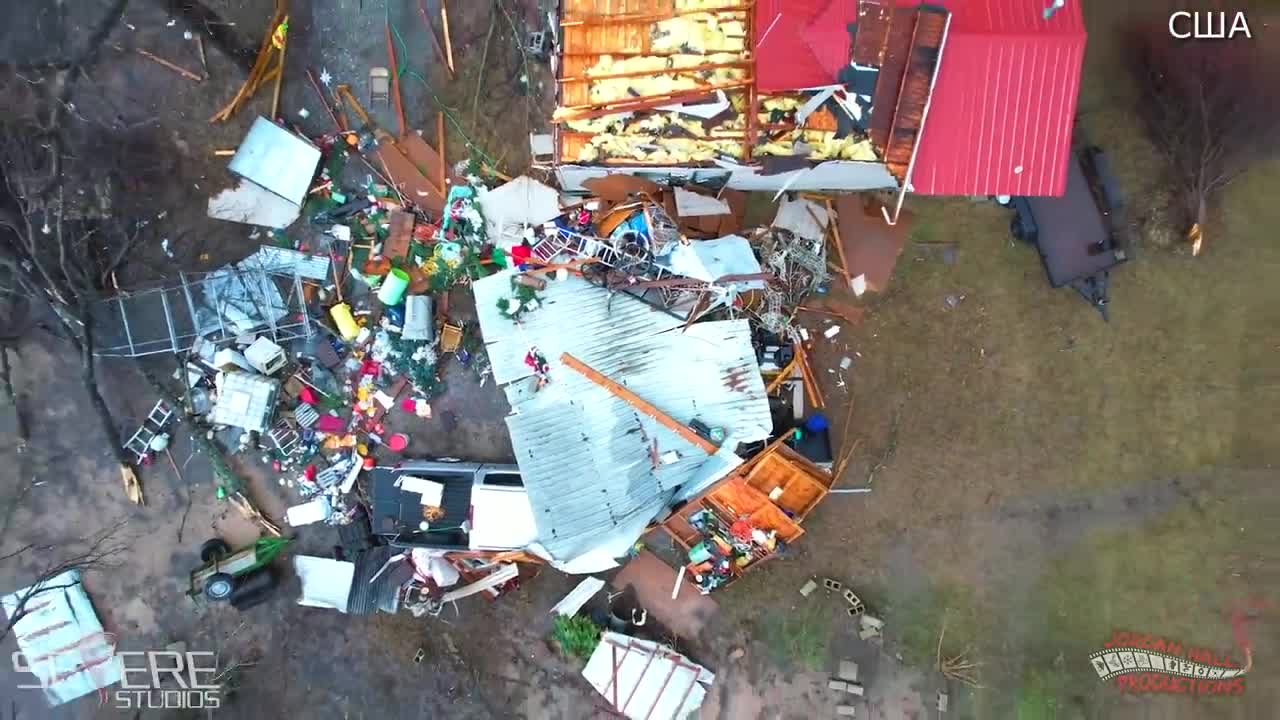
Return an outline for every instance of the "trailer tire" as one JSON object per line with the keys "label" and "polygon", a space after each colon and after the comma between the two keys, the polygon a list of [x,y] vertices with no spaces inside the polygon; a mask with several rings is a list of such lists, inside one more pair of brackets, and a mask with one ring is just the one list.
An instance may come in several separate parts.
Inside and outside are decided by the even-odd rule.
{"label": "trailer tire", "polygon": [[236,585],[235,579],[231,574],[218,572],[210,576],[205,580],[203,589],[205,597],[212,601],[222,602],[228,600],[234,592]]}
{"label": "trailer tire", "polygon": [[231,550],[230,546],[223,540],[219,538],[214,538],[204,542],[201,547],[200,552],[200,557],[203,562],[208,563],[226,556],[230,554]]}

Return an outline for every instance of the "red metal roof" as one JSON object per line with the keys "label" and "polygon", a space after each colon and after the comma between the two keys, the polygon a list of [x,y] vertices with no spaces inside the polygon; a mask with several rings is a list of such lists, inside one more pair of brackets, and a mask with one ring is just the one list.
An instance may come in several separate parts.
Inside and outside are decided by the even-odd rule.
{"label": "red metal roof", "polygon": [[761,92],[777,92],[836,83],[839,70],[848,64],[851,51],[851,39],[847,28],[848,24],[856,21],[857,0],[758,0],[755,5],[754,25],[756,87]]}
{"label": "red metal roof", "polygon": [[944,0],[940,3],[953,14],[910,180],[911,192],[938,195],[1061,195],[1064,191],[1086,36],[1079,1],[1070,0],[1047,21],[1042,17],[1049,0]]}

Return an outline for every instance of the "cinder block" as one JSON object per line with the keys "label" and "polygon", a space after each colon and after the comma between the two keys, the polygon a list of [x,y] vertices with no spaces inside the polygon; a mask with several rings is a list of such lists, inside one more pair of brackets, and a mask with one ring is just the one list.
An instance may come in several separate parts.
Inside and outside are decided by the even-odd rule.
{"label": "cinder block", "polygon": [[842,717],[855,717],[855,707],[848,705],[839,705],[836,709],[837,716]]}
{"label": "cinder block", "polygon": [[841,660],[839,666],[838,678],[848,681],[856,681],[858,676],[858,664],[850,660]]}
{"label": "cinder block", "polygon": [[839,691],[847,691],[847,683],[841,680],[831,680],[828,684],[829,689]]}
{"label": "cinder block", "polygon": [[828,590],[833,591],[840,591],[843,587],[841,583],[829,578],[824,578],[822,582],[824,587]]}

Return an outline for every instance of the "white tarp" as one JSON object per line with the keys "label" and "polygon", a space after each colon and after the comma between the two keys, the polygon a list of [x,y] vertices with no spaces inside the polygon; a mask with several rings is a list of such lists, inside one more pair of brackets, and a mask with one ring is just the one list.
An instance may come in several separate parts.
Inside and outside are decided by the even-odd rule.
{"label": "white tarp", "polygon": [[714,679],[713,673],[666,646],[617,633],[605,632],[582,673],[585,679],[620,713],[630,719],[683,720],[697,711]]}
{"label": "white tarp", "polygon": [[557,190],[526,176],[520,176],[509,182],[479,195],[478,202],[484,214],[489,241],[506,248],[520,243],[524,227],[541,225],[557,217],[560,213],[560,196]]}
{"label": "white tarp", "polygon": [[58,575],[0,598],[7,617],[11,620],[21,609],[22,615],[11,628],[25,662],[44,690],[46,699],[51,706],[57,706],[118,682],[121,678],[121,664],[115,660],[115,638],[105,632],[81,583],[79,570],[69,570]]}
{"label": "white tarp", "polygon": [[295,555],[293,559],[295,572],[301,581],[302,591],[301,597],[297,601],[299,605],[336,610],[346,613],[348,609],[348,600],[354,577],[355,563],[311,556]]}

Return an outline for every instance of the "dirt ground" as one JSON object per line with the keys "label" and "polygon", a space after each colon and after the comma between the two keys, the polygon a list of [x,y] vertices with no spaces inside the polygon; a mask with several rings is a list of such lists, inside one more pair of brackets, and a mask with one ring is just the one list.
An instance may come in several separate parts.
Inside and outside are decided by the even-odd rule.
{"label": "dirt ground", "polygon": [[[862,718],[939,718],[932,699],[944,683],[931,669],[944,616],[947,651],[980,661],[980,691],[951,686],[951,718],[1263,718],[1280,702],[1271,674],[1280,657],[1277,461],[1280,301],[1274,282],[1280,251],[1270,231],[1280,220],[1270,189],[1280,183],[1280,164],[1263,165],[1229,189],[1204,257],[1138,244],[1133,261],[1114,272],[1109,324],[1069,290],[1049,289],[1035,251],[1011,242],[1004,212],[987,203],[911,197],[912,237],[888,291],[867,301],[868,318],[817,349],[818,372],[835,423],[854,405],[846,440],[859,446],[838,486],[872,486],[871,494],[832,495],[806,521],[806,536],[784,556],[713,597],[720,610],[678,645],[717,674],[704,718],[832,717],[836,701],[825,685],[840,659],[857,659],[867,688]],[[128,651],[178,642],[252,664],[220,717],[586,718],[604,716],[605,704],[548,645],[549,608],[579,580],[549,570],[493,604],[474,600],[437,618],[355,617],[295,605],[296,580],[268,603],[246,612],[195,605],[181,594],[200,542],[215,535],[246,542],[254,531],[214,498],[208,466],[179,432],[173,451],[186,482],[163,464],[143,470],[148,506],[127,504],[74,377],[76,364],[56,338],[38,334],[22,347],[16,372],[34,442],[25,454],[0,441],[5,519],[0,529],[0,556],[28,543],[59,545],[125,518],[130,551],[86,581],[102,620]],[[527,167],[527,134],[544,124],[548,71],[516,51],[511,31],[537,4],[450,3],[457,77],[450,82],[434,59],[414,3],[327,0],[295,4],[282,106],[302,130],[319,134],[329,123],[303,73],[325,69],[365,98],[367,67],[386,64],[385,19],[402,39],[405,110],[412,127],[432,129],[439,102],[449,107],[449,160],[478,152],[512,175]],[[152,196],[157,237],[126,280],[137,285],[238,259],[259,244],[246,227],[206,220],[205,199],[229,179],[213,149],[235,147],[265,97],[222,126],[205,121],[240,83],[271,8],[266,0],[207,1],[225,31],[206,45],[209,79],[198,85],[137,56],[108,56],[95,69],[77,109],[88,118],[124,117],[170,161],[168,181]],[[1125,696],[1096,680],[1086,659],[1116,628],[1155,633],[1237,654],[1229,609],[1247,598],[1265,607],[1245,629],[1254,644],[1255,669],[1242,697]],[[1151,153],[1134,126],[1109,31],[1122,9],[1085,6],[1091,34],[1080,126],[1115,158],[1126,196],[1145,199],[1158,191]],[[510,461],[501,392],[454,365],[431,421],[412,420],[413,454]],[[200,61],[182,32],[193,27],[192,3],[130,2],[118,38],[195,69]],[[843,579],[888,623],[884,650],[859,641],[835,600],[796,592],[811,575]],[[156,398],[131,363],[108,361],[107,398],[126,436]],[[7,668],[0,672],[0,707],[12,704],[18,717],[112,717],[89,698],[52,711]],[[253,491],[275,517],[296,496],[249,461]],[[16,588],[40,570],[41,556],[0,565],[0,589]],[[327,556],[337,534],[328,528],[304,528],[294,551]],[[69,36],[97,5],[69,3]],[[379,122],[394,127],[394,113],[374,108]],[[158,238],[169,237],[175,258],[161,253]],[[464,291],[454,293],[458,313],[467,313]],[[522,95],[527,71],[536,91]]]}

